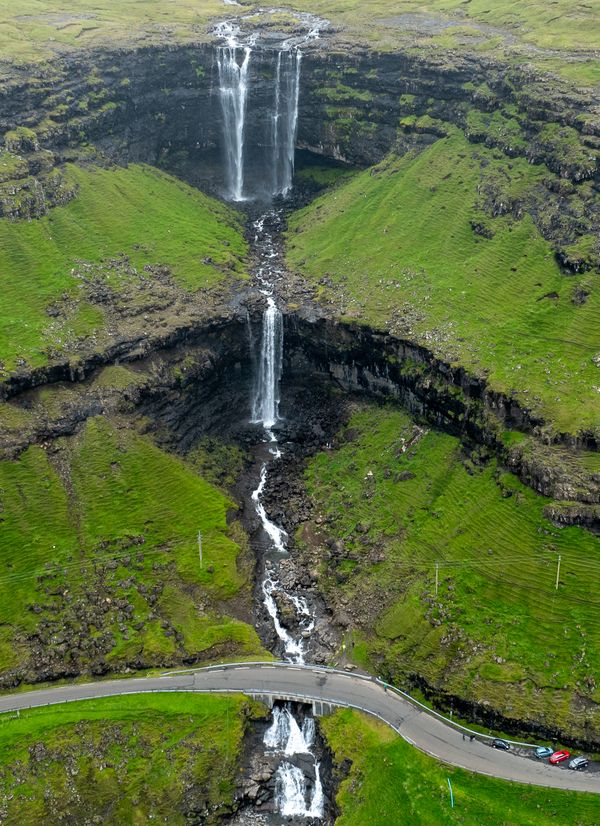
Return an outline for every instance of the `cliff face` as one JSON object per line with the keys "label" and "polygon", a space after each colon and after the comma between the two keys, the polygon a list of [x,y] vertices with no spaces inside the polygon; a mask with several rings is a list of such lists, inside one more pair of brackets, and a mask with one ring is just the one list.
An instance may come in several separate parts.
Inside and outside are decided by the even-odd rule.
{"label": "cliff face", "polygon": [[[372,53],[360,50],[328,51],[326,47],[311,45],[303,51],[297,145],[312,152],[362,166],[377,162],[392,149],[418,148],[436,139],[450,124],[464,129],[472,142],[485,141],[509,157],[522,154],[533,163],[545,163],[550,171],[531,204],[519,200],[506,204],[503,190],[483,192],[489,211],[530,209],[542,234],[552,240],[560,260],[573,270],[597,267],[598,251],[592,244],[579,254],[567,249],[573,240],[593,234],[600,221],[592,180],[596,180],[600,122],[592,113],[597,102],[590,93],[565,90],[556,79],[530,75],[525,70],[503,68],[490,59],[466,54],[445,56]],[[203,44],[89,52],[34,71],[16,69],[0,90],[0,127],[9,155],[19,160],[0,176],[0,207],[9,217],[34,217],[76,195],[60,184],[63,161],[105,158],[121,163],[141,161],[162,166],[213,192],[223,193],[223,132],[216,45]],[[391,392],[417,407],[427,408],[441,422],[475,439],[494,440],[489,431],[489,413],[498,422],[534,433],[538,424],[509,399],[497,397],[461,370],[454,371],[407,341],[390,344],[382,334],[326,326],[308,329],[292,319],[288,331],[306,360],[354,390],[357,383],[370,391]],[[156,349],[166,350],[205,333],[208,313],[203,310],[165,334],[126,336],[102,353],[82,354],[82,359],[16,378],[5,390],[6,397],[46,382],[81,380],[99,365],[119,359],[140,360]],[[269,141],[276,51],[255,49],[251,63],[246,125],[248,178],[252,187],[265,177],[264,150]],[[561,496],[569,491],[546,476],[527,455],[517,462],[537,489]],[[546,220],[540,203],[553,201],[561,222]],[[579,492],[576,497],[592,503],[597,497],[597,493]],[[334,349],[336,356],[324,365],[322,353]],[[371,362],[364,358],[370,348],[377,352]],[[230,312],[220,307],[215,316]]]}
{"label": "cliff face", "polygon": [[[542,77],[522,68],[507,69],[489,59],[466,54],[435,58],[422,55],[364,53],[360,52],[310,53],[304,63],[304,84],[300,122],[300,144],[327,155],[337,155],[357,164],[373,163],[394,146],[397,127],[401,119],[424,117],[453,123],[465,129],[473,141],[495,146],[510,156],[524,156],[534,163],[544,163],[562,178],[577,181],[593,178],[598,172],[598,149],[600,145],[600,119],[591,115],[599,100],[593,93],[569,89],[556,78]],[[570,154],[559,152],[560,136],[553,143],[545,129],[552,122],[568,130],[562,137],[564,143],[578,144],[580,148]],[[436,125],[430,121],[416,124],[417,129],[435,134]],[[494,112],[498,115],[485,129],[485,116]]]}
{"label": "cliff face", "polygon": [[[533,418],[513,399],[491,390],[485,383],[460,368],[446,365],[427,350],[412,343],[364,326],[345,324],[323,318],[316,321],[292,314],[286,317],[286,366],[284,378],[287,387],[310,386],[319,381],[327,385],[333,383],[347,392],[364,394],[371,397],[394,398],[419,417],[424,417],[440,428],[460,436],[463,441],[486,446],[501,457],[523,482],[545,496],[573,502],[565,511],[555,507],[550,517],[561,524],[582,524],[594,530],[600,528],[596,506],[600,501],[600,478],[572,461],[579,448],[595,448],[594,444],[541,444],[539,430],[541,423]],[[508,446],[502,439],[504,429],[513,429],[525,434],[521,443]]]}
{"label": "cliff face", "polygon": [[[507,156],[524,156],[532,163],[544,163],[559,179],[572,184],[597,178],[600,143],[600,119],[594,115],[599,102],[590,91],[572,91],[555,78],[539,76],[519,67],[510,70],[488,59],[467,54],[445,56],[371,53],[359,50],[335,51],[308,46],[302,61],[298,146],[361,166],[375,163],[398,144],[398,126],[432,141],[447,122],[463,128],[471,140],[495,146]],[[216,46],[206,44],[84,54],[31,73],[16,73],[0,90],[0,125],[7,147],[31,157],[32,169],[20,169],[10,185],[49,166],[49,157],[41,164],[40,150],[54,152],[56,160],[81,151],[82,145],[92,144],[113,160],[157,163],[184,173],[211,191],[223,191],[222,145],[223,139]],[[256,48],[249,67],[246,137],[249,175],[258,182],[268,173],[261,164],[261,149],[269,144],[276,51]],[[568,184],[549,183],[550,197],[566,199]],[[585,224],[571,230],[580,234],[599,220],[595,208]],[[35,133],[18,136],[14,130],[20,127]]]}
{"label": "cliff face", "polygon": [[[516,155],[546,166],[548,172],[528,193],[511,193],[500,178],[488,182],[480,194],[483,211],[490,215],[529,213],[543,237],[552,244],[558,260],[568,273],[600,268],[600,208],[597,197],[600,124],[598,102],[591,91],[574,91],[554,77],[536,75],[525,69],[503,67],[487,57],[464,54],[383,54],[354,49],[331,51],[321,44],[304,47],[298,117],[298,147],[362,167],[378,162],[390,151],[419,150],[456,125],[473,141],[493,146],[508,160]],[[216,45],[204,43],[197,46],[146,47],[125,51],[96,51],[66,58],[50,68],[17,72],[0,89],[0,130],[5,138],[7,169],[0,168],[0,214],[12,218],[36,217],[76,196],[60,171],[63,161],[97,156],[121,163],[141,161],[161,166],[216,195],[226,192],[223,152],[224,140]],[[250,63],[245,131],[245,178],[249,191],[260,192],[271,174],[266,161],[272,141],[273,86],[277,70],[276,50],[256,47]]]}

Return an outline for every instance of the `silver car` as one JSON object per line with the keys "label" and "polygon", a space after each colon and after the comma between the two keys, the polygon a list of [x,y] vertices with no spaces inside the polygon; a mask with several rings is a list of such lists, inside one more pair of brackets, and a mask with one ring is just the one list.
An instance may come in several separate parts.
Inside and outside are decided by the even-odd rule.
{"label": "silver car", "polygon": [[583,756],[578,756],[571,760],[568,765],[570,769],[578,770],[586,768],[589,764],[589,760]]}

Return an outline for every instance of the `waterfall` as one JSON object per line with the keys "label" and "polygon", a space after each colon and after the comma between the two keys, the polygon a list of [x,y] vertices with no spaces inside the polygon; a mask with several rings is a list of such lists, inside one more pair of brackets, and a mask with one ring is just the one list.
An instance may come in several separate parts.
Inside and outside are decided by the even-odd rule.
{"label": "waterfall", "polygon": [[275,104],[272,119],[272,194],[286,196],[292,186],[298,118],[301,61],[302,55],[300,49],[278,51],[275,81]]}
{"label": "waterfall", "polygon": [[323,814],[324,799],[318,763],[315,763],[315,783],[310,804],[307,800],[308,796],[306,778],[301,769],[289,762],[285,761],[279,766],[276,777],[275,800],[277,809],[284,817],[295,816],[320,818]]}
{"label": "waterfall", "polygon": [[307,815],[308,811],[306,803],[306,779],[301,769],[286,761],[280,765],[277,771],[275,797],[276,806],[283,816]]}
{"label": "waterfall", "polygon": [[[309,795],[306,777],[303,771],[287,759],[278,768],[276,776],[275,795],[276,808],[284,816],[323,817],[324,799],[319,763],[315,761],[315,777],[312,795]],[[297,754],[310,754],[315,734],[315,723],[313,717],[306,717],[301,729],[292,711],[292,705],[288,703],[282,707],[276,706],[273,711],[273,722],[265,734],[264,739],[265,746],[269,749],[278,751],[290,758]]]}
{"label": "waterfall", "polygon": [[[252,50],[250,46],[239,47],[232,29],[227,34],[227,45],[219,48],[217,60],[220,98],[223,117],[223,132],[225,155],[225,167],[229,200],[244,201],[244,134],[248,88],[248,71]],[[242,58],[239,62],[238,52]]]}
{"label": "waterfall", "polygon": [[314,720],[311,716],[306,718],[301,729],[288,704],[282,708],[275,707],[273,713],[273,723],[267,731],[264,738],[264,742],[267,748],[283,752],[287,756],[298,754],[309,753],[314,742],[315,730]]}
{"label": "waterfall", "polygon": [[267,298],[268,304],[263,316],[261,349],[252,410],[252,422],[257,423],[261,422],[268,432],[277,422],[279,417],[279,386],[282,368],[283,348],[283,329],[281,313],[275,303],[273,298],[270,294]]}
{"label": "waterfall", "polygon": [[[246,192],[245,168],[246,114],[251,85],[250,63],[255,39],[249,39],[244,43],[239,41],[240,33],[239,27],[229,22],[223,22],[216,27],[215,34],[225,40],[225,44],[217,48],[217,62],[220,100],[223,119],[223,140],[227,199],[238,203],[256,196],[256,192]],[[271,197],[287,195],[292,186],[297,128],[302,54],[299,48],[286,43],[276,54],[275,80],[270,95],[272,95],[270,134],[262,150],[265,169],[270,170],[270,179],[261,183],[261,193]]]}

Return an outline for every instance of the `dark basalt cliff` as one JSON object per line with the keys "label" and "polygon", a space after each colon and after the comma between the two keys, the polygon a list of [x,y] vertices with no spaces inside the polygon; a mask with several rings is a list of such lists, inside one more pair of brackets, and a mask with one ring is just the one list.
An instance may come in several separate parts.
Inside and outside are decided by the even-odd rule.
{"label": "dark basalt cliff", "polygon": [[[470,140],[494,146],[507,157],[524,156],[533,164],[545,164],[550,173],[526,202],[506,202],[505,191],[486,192],[487,207],[492,213],[530,211],[543,235],[553,243],[561,263],[575,271],[598,267],[600,250],[580,254],[567,249],[576,239],[598,231],[600,216],[594,193],[575,185],[584,181],[598,181],[600,140],[599,102],[592,91],[575,91],[559,79],[523,68],[508,68],[487,57],[467,54],[384,54],[355,49],[329,51],[324,44],[307,46],[303,57],[297,145],[316,153],[361,166],[378,162],[388,151],[431,142],[452,124],[464,129]],[[0,183],[0,208],[4,214],[27,217],[72,197],[55,170],[65,158],[90,156],[89,145],[116,162],[141,161],[161,165],[218,194],[223,190],[221,111],[218,89],[217,46],[207,43],[196,46],[147,47],[113,52],[97,51],[59,60],[51,67],[14,71],[12,79],[0,87],[0,128],[7,146],[22,156],[17,176]],[[272,87],[276,69],[275,50],[255,49],[251,63],[245,135],[248,183],[265,178],[259,147],[268,144]],[[551,202],[557,207],[550,218],[544,204]],[[403,125],[405,137],[399,141],[398,126]]]}
{"label": "dark basalt cliff", "polygon": [[[596,530],[600,528],[596,506],[600,501],[600,480],[597,475],[583,470],[577,473],[564,462],[564,451],[576,452],[580,448],[596,448],[593,440],[583,444],[572,439],[568,445],[543,444],[540,439],[543,422],[535,419],[513,399],[491,390],[485,383],[460,368],[453,368],[438,359],[429,351],[413,343],[360,325],[340,323],[331,319],[309,319],[297,314],[286,315],[286,338],[284,386],[314,385],[318,380],[326,384],[333,382],[345,391],[398,400],[413,413],[473,444],[485,445],[519,476],[523,482],[545,496],[574,503],[570,508],[555,507],[548,515],[560,524],[581,524]],[[501,439],[504,429],[518,430],[533,437],[526,447],[522,445],[507,447]]]}
{"label": "dark basalt cliff", "polygon": [[[553,242],[558,258],[572,270],[597,267],[596,250],[576,260],[564,248],[576,238],[594,232],[600,221],[593,187],[582,191],[577,182],[597,180],[600,121],[592,115],[597,102],[590,92],[566,90],[556,78],[537,76],[524,69],[502,67],[489,58],[472,55],[382,54],[353,49],[329,51],[324,41],[304,49],[297,145],[313,152],[361,166],[376,162],[392,149],[425,146],[451,125],[462,127],[473,142],[484,141],[509,157],[522,154],[532,163],[545,163],[550,171],[527,205],[543,234]],[[81,53],[42,67],[16,69],[0,89],[0,127],[6,147],[20,160],[14,177],[0,182],[0,211],[13,218],[36,216],[76,195],[63,180],[60,166],[70,159],[158,164],[215,193],[223,191],[221,112],[218,90],[217,46],[206,43],[195,46],[170,46]],[[535,458],[513,447],[509,455],[499,442],[498,427],[513,427],[540,437],[540,425],[512,400],[491,392],[481,381],[440,362],[412,342],[393,340],[384,333],[322,321],[316,326],[292,317],[288,319],[289,369],[314,369],[348,388],[392,394],[467,438],[480,440],[500,451],[526,482],[542,493],[587,504],[599,502],[598,479],[573,480],[561,470],[560,457]],[[201,346],[202,341],[231,328],[223,319],[237,315],[242,298],[230,295],[212,312],[187,304],[185,317],[179,317],[174,295],[174,327],[158,332],[133,326],[107,346],[8,380],[1,391],[5,399],[45,382],[81,381],[100,365],[120,360],[144,361],[155,351]],[[269,140],[267,126],[275,67],[275,51],[257,49],[253,54],[246,127],[250,178],[261,179],[260,147]],[[485,192],[489,210],[522,210],[523,203],[503,203],[504,192]],[[578,442],[564,437],[564,448],[598,448],[592,433]],[[545,221],[539,203],[553,200],[561,220]],[[580,519],[587,524],[590,515],[560,514],[560,520]],[[241,336],[238,315],[234,337]]]}

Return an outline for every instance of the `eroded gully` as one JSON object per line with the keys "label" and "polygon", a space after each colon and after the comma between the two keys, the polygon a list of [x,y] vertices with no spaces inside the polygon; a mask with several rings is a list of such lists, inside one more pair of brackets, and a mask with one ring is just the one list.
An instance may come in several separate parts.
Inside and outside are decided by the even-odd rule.
{"label": "eroded gully", "polygon": [[[253,539],[258,559],[260,614],[272,626],[275,654],[292,663],[304,663],[315,624],[315,602],[312,594],[287,587],[283,582],[296,582],[298,578],[290,574],[294,564],[288,550],[288,537],[284,529],[269,517],[262,497],[268,482],[269,470],[273,463],[285,461],[285,449],[279,444],[278,433],[281,422],[279,410],[281,377],[283,360],[283,319],[276,302],[276,288],[284,273],[276,241],[282,219],[281,211],[273,208],[251,222],[251,242],[257,261],[255,276],[257,287],[266,304],[262,316],[260,333],[256,336],[249,321],[250,346],[254,354],[254,378],[251,405],[251,421],[262,428],[262,441],[256,446],[258,482],[250,496],[259,525]],[[266,752],[279,754],[280,761],[276,770],[273,800],[275,812],[286,818],[293,817],[315,822],[323,821],[325,798],[315,740],[315,722],[310,715],[291,704],[274,708],[272,724],[263,737]]]}
{"label": "eroded gully", "polygon": [[[250,221],[250,243],[256,262],[254,276],[257,290],[265,305],[259,330],[256,334],[248,316],[249,347],[253,357],[252,423],[261,427],[262,439],[256,447],[257,481],[250,498],[260,526],[253,536],[259,571],[259,623],[271,624],[274,653],[292,663],[304,663],[315,622],[314,602],[310,594],[286,587],[292,563],[288,552],[286,531],[269,517],[263,499],[271,464],[284,461],[284,451],[278,442],[280,387],[283,359],[283,318],[276,299],[277,285],[285,275],[276,241],[282,222],[282,209],[270,208]],[[250,202],[250,210],[258,202],[271,203],[288,195],[292,185],[302,56],[300,46],[318,36],[322,21],[307,15],[298,15],[299,34],[272,44],[263,54],[274,64],[271,112],[264,136],[252,135],[253,159],[247,154],[246,112],[253,89],[253,52],[259,46],[257,33],[244,34],[244,15],[218,25],[213,33],[222,43],[217,47],[218,89],[222,112],[225,184],[224,198],[234,202]],[[264,736],[265,751],[280,758],[275,774],[272,808],[277,816],[322,823],[326,808],[315,736],[315,723],[307,710],[288,705],[274,708],[272,723]],[[265,170],[262,179],[255,174],[257,168]],[[256,157],[256,146],[263,148]]]}

